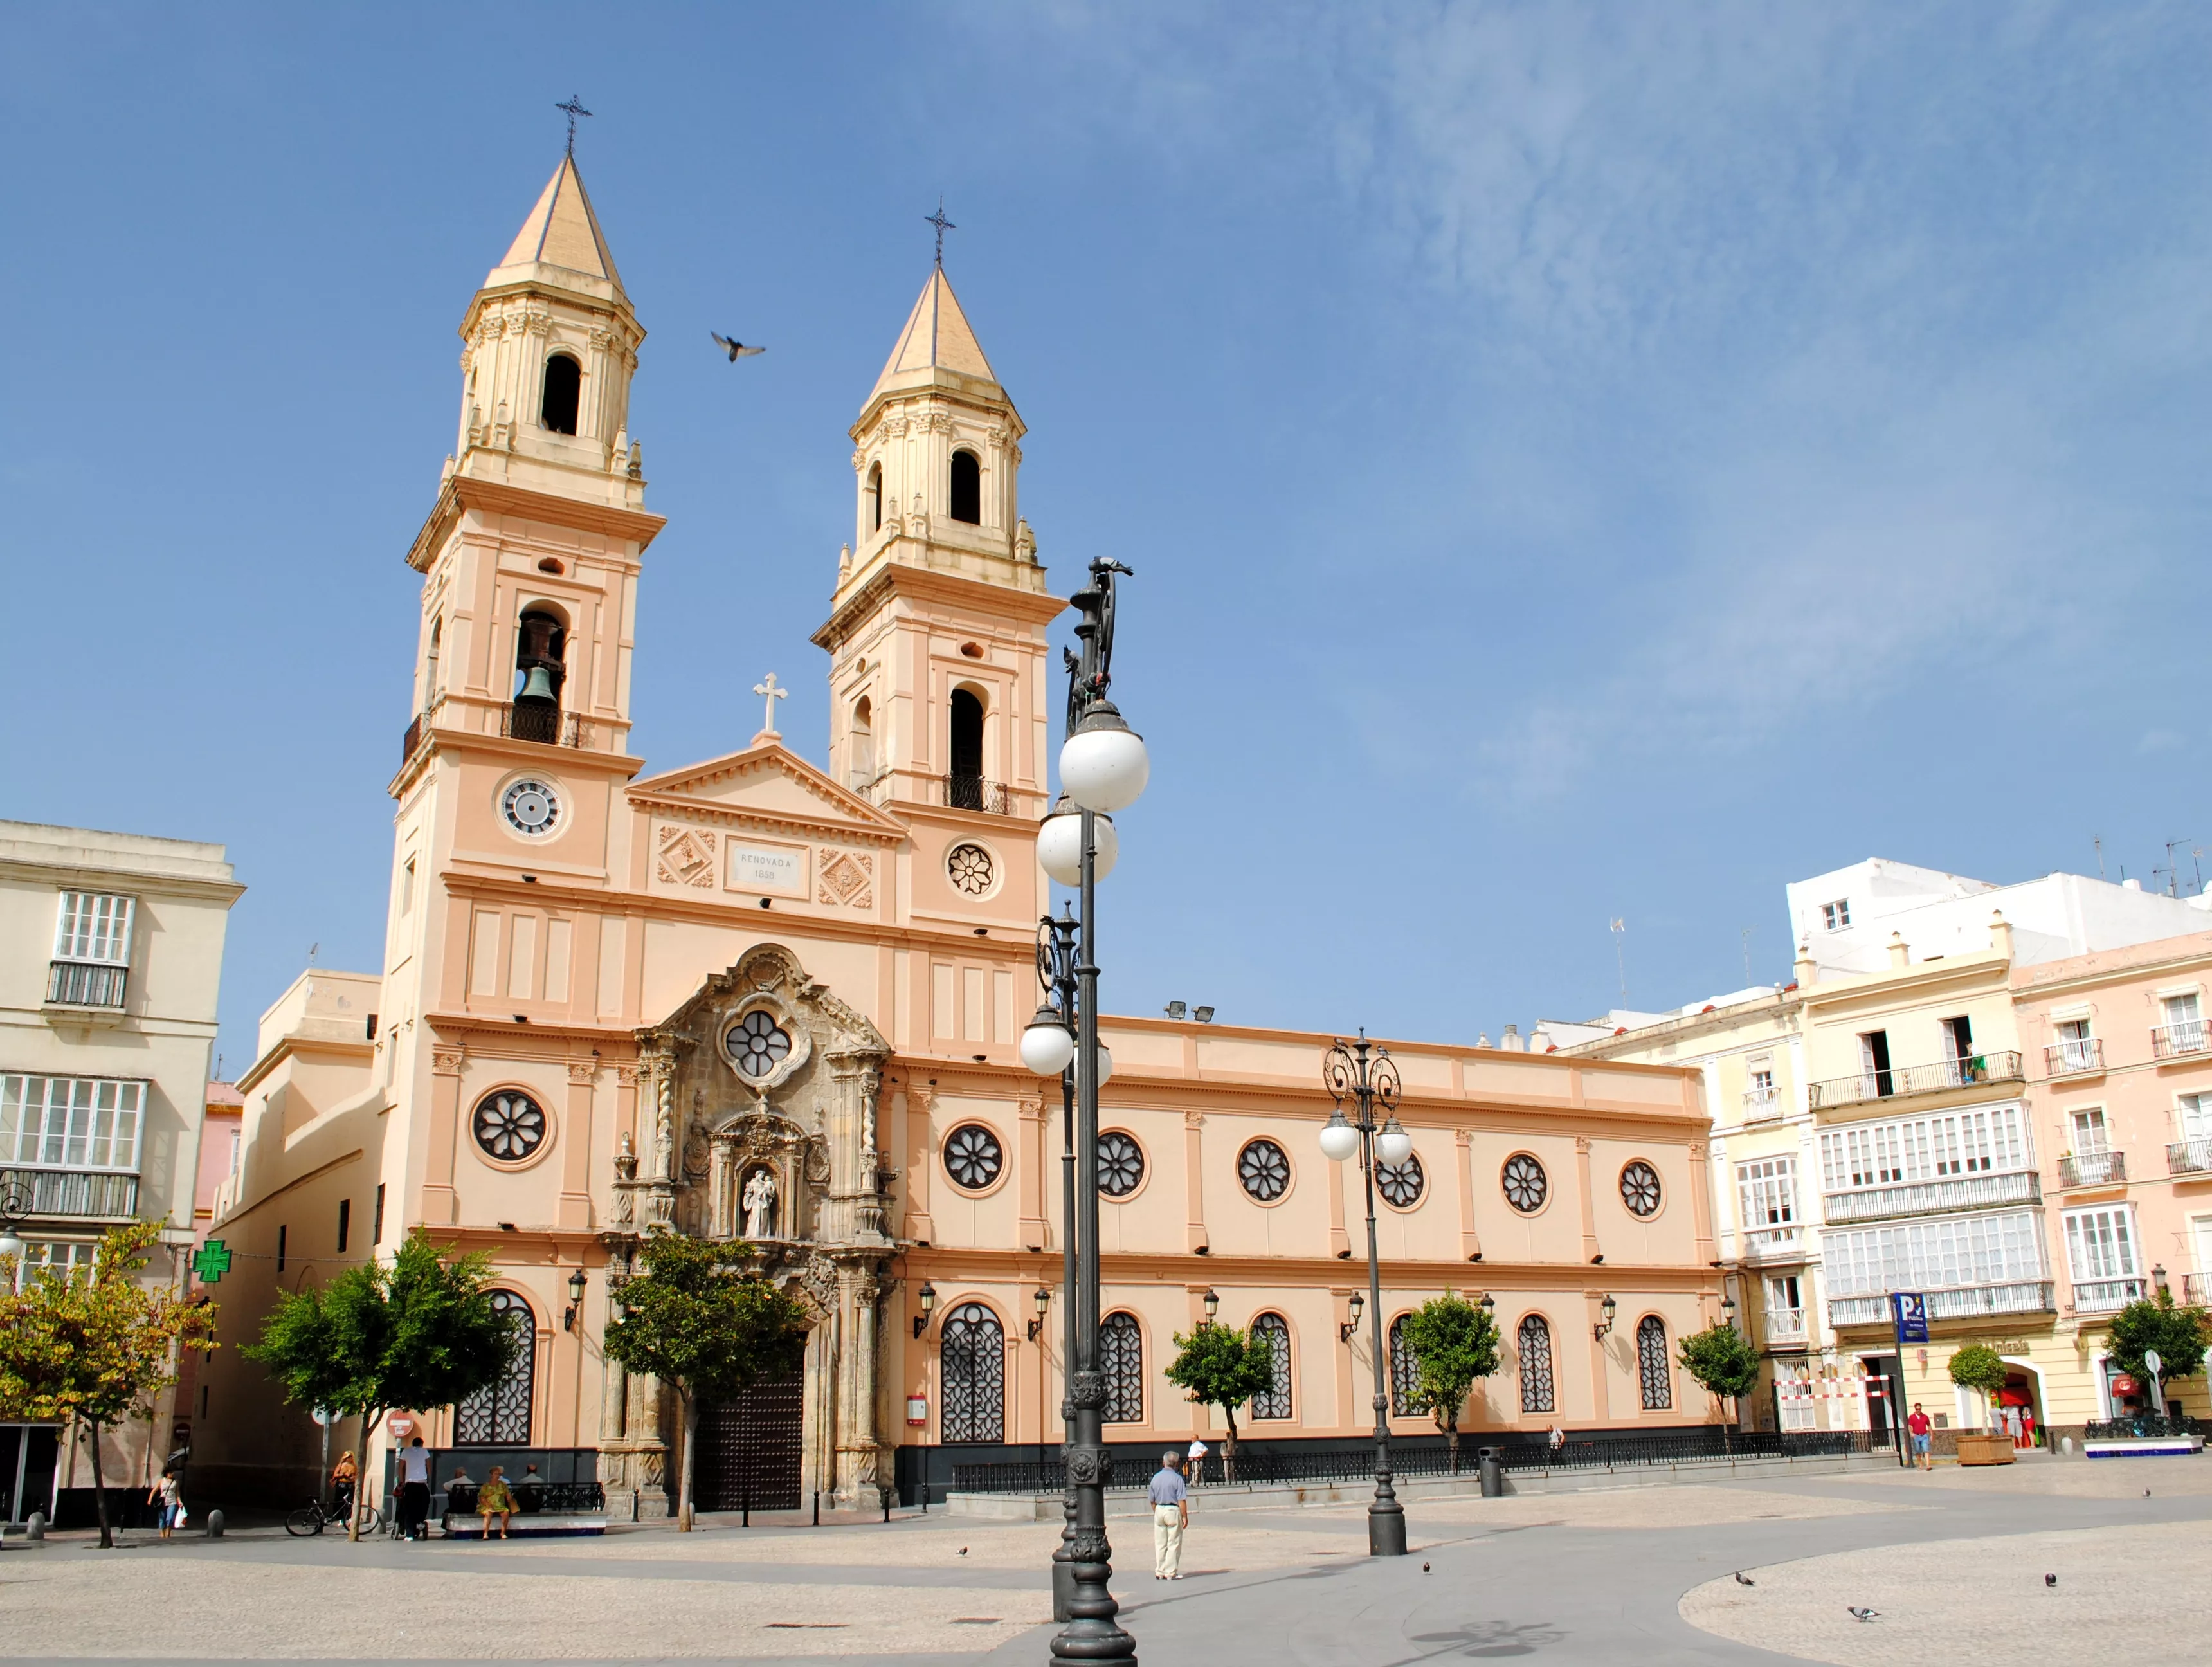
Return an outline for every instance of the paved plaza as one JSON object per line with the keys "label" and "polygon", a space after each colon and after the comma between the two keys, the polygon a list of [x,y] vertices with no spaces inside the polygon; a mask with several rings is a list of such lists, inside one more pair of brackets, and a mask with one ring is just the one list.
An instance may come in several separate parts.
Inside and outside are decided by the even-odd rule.
{"label": "paved plaza", "polygon": [[[1419,1502],[1409,1514],[1414,1554],[1384,1563],[1368,1560],[1358,1506],[1210,1512],[1198,1502],[1180,1584],[1152,1580],[1140,1523],[1116,1524],[1125,1621],[1152,1667],[1256,1660],[1349,1667],[1528,1657],[1554,1663],[2011,1662],[2095,1652],[2139,1664],[2179,1662],[2198,1652],[2194,1593],[2212,1549],[2212,1463],[2183,1460],[2027,1462],[2008,1469],[1776,1476],[1517,1498]],[[104,1552],[76,1536],[0,1552],[0,1655],[30,1660],[780,1661],[1043,1662],[1051,1630],[1045,1567],[1059,1527],[951,1518],[941,1513],[832,1526],[623,1530],[598,1540],[347,1543],[260,1532],[161,1542],[134,1531],[130,1549]]]}

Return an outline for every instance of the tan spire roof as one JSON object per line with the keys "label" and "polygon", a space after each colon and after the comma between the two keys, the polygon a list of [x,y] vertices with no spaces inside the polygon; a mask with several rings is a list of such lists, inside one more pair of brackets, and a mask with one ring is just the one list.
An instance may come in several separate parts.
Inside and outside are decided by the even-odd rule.
{"label": "tan spire roof", "polygon": [[538,264],[552,265],[607,281],[619,292],[623,285],[572,155],[567,155],[553,175],[486,287],[506,270]]}
{"label": "tan spire roof", "polygon": [[996,378],[941,267],[933,271],[872,392],[872,398],[896,378],[909,373],[940,368],[996,383]]}

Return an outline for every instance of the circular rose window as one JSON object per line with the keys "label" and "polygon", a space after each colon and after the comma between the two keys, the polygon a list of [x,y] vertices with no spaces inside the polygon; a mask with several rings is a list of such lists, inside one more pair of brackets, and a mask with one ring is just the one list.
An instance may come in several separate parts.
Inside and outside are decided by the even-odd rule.
{"label": "circular rose window", "polygon": [[1640,1218],[1648,1218],[1656,1214],[1660,1208],[1662,1195],[1660,1177],[1651,1165],[1640,1159],[1628,1164],[1620,1173],[1620,1189],[1624,1202],[1632,1213]]}
{"label": "circular rose window", "polygon": [[984,1125],[969,1123],[955,1129],[945,1141],[944,1158],[946,1171],[956,1184],[970,1190],[981,1190],[992,1185],[999,1177],[1003,1165],[1003,1152],[997,1136]]}
{"label": "circular rose window", "polygon": [[1273,1140],[1261,1139],[1249,1142],[1238,1157],[1237,1172],[1241,1185],[1249,1196],[1261,1202],[1272,1202],[1284,1195],[1290,1181],[1290,1168],[1286,1153]]}
{"label": "circular rose window", "polygon": [[947,873],[954,887],[964,895],[981,897],[992,889],[995,877],[995,863],[990,850],[975,843],[963,843],[952,848],[947,857]]}
{"label": "circular rose window", "polygon": [[1419,1202],[1425,1187],[1425,1175],[1418,1156],[1409,1156],[1401,1164],[1393,1164],[1378,1161],[1376,1167],[1376,1181],[1377,1189],[1389,1203],[1400,1208],[1409,1208]]}
{"label": "circular rose window", "polygon": [[768,1076],[791,1052],[790,1035],[776,1025],[771,1013],[757,1010],[745,1014],[726,1035],[726,1048],[741,1074],[756,1079]]}
{"label": "circular rose window", "polygon": [[1101,1194],[1112,1198],[1126,1197],[1135,1191],[1142,1180],[1145,1165],[1141,1151],[1133,1136],[1118,1130],[1099,1135],[1097,1147],[1098,1183]]}
{"label": "circular rose window", "polygon": [[516,1091],[503,1091],[487,1097],[478,1106],[472,1119],[472,1132],[480,1148],[495,1160],[516,1163],[531,1156],[542,1145],[547,1132],[547,1120],[542,1109],[526,1095]]}
{"label": "circular rose window", "polygon": [[1543,1207],[1548,1194],[1548,1181],[1542,1165],[1532,1156],[1523,1153],[1509,1159],[1503,1170],[1502,1183],[1508,1203],[1516,1210],[1524,1214],[1534,1213]]}

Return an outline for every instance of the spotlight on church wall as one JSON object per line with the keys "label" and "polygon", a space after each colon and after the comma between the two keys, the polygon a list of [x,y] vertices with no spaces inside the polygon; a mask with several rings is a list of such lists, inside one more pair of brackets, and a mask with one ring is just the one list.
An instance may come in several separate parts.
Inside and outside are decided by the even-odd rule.
{"label": "spotlight on church wall", "polygon": [[1177,1000],[1168,1002],[1164,1009],[1165,1016],[1173,1020],[1181,1020],[1185,1018],[1188,1011],[1187,1005],[1184,1001]]}
{"label": "spotlight on church wall", "polygon": [[1193,1016],[1200,1025],[1212,1023],[1216,1009],[1210,1006],[1200,1006],[1194,1010]]}

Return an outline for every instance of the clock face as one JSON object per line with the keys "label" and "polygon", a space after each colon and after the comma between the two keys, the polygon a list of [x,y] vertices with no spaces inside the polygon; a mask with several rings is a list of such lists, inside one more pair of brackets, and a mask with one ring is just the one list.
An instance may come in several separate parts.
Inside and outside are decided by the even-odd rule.
{"label": "clock face", "polygon": [[514,829],[526,835],[535,837],[550,833],[556,824],[561,807],[553,788],[538,781],[526,779],[515,782],[506,790],[501,803],[503,816]]}

